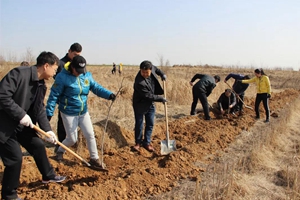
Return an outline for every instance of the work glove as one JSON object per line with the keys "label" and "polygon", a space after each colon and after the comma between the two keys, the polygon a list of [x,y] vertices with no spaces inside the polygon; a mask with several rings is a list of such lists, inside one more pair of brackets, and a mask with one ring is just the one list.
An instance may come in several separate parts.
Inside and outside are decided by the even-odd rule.
{"label": "work glove", "polygon": [[52,131],[48,131],[47,134],[51,137],[46,137],[45,140],[51,143],[56,144],[57,144],[57,138],[54,132]]}
{"label": "work glove", "polygon": [[48,121],[50,122],[52,117],[53,116],[47,116]]}
{"label": "work glove", "polygon": [[167,99],[163,98],[165,97],[159,96],[157,100],[157,102],[162,102],[163,103],[167,102]]}
{"label": "work glove", "polygon": [[165,75],[164,74],[161,78],[162,81],[166,81],[167,76]]}
{"label": "work glove", "polygon": [[267,94],[267,98],[271,98],[271,94]]}
{"label": "work glove", "polygon": [[116,95],[112,93],[111,95],[110,93],[109,100],[115,101],[114,100],[116,99]]}
{"label": "work glove", "polygon": [[29,115],[26,114],[20,121],[20,125],[21,124],[28,127],[29,126],[31,128],[35,127],[34,126],[34,124],[33,124],[31,119]]}

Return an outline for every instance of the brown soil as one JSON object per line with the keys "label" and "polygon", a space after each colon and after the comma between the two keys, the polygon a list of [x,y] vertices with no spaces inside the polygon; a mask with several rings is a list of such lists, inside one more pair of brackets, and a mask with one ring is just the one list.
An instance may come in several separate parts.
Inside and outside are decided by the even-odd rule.
{"label": "brown soil", "polygon": [[[169,122],[169,130],[171,139],[176,141],[177,150],[166,156],[160,155],[160,142],[165,139],[165,124],[161,122],[156,123],[153,135],[153,144],[156,151],[151,153],[142,148],[140,152],[132,152],[131,147],[134,141],[134,134],[132,130],[127,130],[112,122],[108,123],[107,131],[109,138],[105,138],[104,151],[104,162],[107,166],[108,172],[103,172],[95,171],[87,167],[76,158],[70,154],[66,153],[64,162],[60,163],[56,162],[53,158],[53,148],[47,148],[50,159],[58,174],[68,176],[65,182],[58,184],[53,183],[45,185],[41,183],[41,176],[31,156],[24,156],[19,191],[20,197],[27,199],[66,199],[70,200],[81,199],[141,199],[166,192],[178,185],[178,181],[186,179],[194,181],[201,180],[199,174],[206,170],[196,163],[207,163],[211,162],[210,156],[217,155],[220,151],[224,151],[241,131],[250,129],[255,122],[253,110],[245,109],[244,115],[237,117],[230,116],[222,119],[215,119],[212,114],[210,115],[214,118],[210,121],[203,120],[203,113],[195,116],[184,116],[179,119],[173,120]],[[270,101],[271,117],[272,124],[272,117],[277,117],[280,110],[299,96],[300,92],[295,90],[287,90],[273,95]],[[101,154],[101,136],[103,133],[103,122],[94,124],[95,132],[98,142],[100,156]],[[84,139],[81,139],[74,151],[84,158],[88,158],[88,153],[85,147]],[[248,99],[244,101],[248,105],[254,105],[254,99]],[[4,168],[1,162],[0,169],[0,178],[2,178]],[[261,104],[261,120],[264,120],[264,111]]]}

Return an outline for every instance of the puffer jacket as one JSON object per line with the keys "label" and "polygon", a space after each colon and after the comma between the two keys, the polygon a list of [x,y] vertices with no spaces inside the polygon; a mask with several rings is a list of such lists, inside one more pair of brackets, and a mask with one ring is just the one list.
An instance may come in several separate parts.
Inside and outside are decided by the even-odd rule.
{"label": "puffer jacket", "polygon": [[47,116],[53,116],[57,100],[60,107],[58,107],[61,112],[67,115],[76,116],[84,114],[87,112],[87,102],[88,94],[90,90],[98,96],[103,98],[108,99],[112,92],[106,89],[100,85],[93,79],[92,74],[88,72],[84,74],[81,74],[77,77],[71,74],[67,69],[69,65],[65,65],[65,68],[56,76],[54,84],[52,85],[50,94],[47,103],[46,110]]}
{"label": "puffer jacket", "polygon": [[242,80],[242,83],[254,83],[254,82],[256,83],[257,93],[259,94],[264,93],[271,94],[271,85],[269,79],[269,77],[265,75],[260,76],[262,77],[256,77],[256,76],[250,79],[246,80]]}

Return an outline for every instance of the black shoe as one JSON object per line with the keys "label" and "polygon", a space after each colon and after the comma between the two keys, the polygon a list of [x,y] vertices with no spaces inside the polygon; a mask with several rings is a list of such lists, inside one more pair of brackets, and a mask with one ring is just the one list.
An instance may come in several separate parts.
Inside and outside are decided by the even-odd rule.
{"label": "black shoe", "polygon": [[211,117],[205,117],[205,120],[209,121],[210,119],[211,121]]}
{"label": "black shoe", "polygon": [[100,159],[90,159],[89,164],[90,162],[91,167],[98,168],[100,168],[105,169],[106,167],[107,166],[103,163],[101,163]]}
{"label": "black shoe", "polygon": [[269,119],[267,119],[263,122],[268,123],[269,121]]}
{"label": "black shoe", "polygon": [[47,180],[42,180],[42,183],[46,184],[52,182],[58,183],[63,181],[67,178],[64,176],[55,176],[54,178]]}

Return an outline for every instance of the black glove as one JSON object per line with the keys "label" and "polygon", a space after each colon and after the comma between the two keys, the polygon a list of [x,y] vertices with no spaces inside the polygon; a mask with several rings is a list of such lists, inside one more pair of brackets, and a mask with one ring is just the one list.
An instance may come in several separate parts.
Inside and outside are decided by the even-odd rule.
{"label": "black glove", "polygon": [[271,94],[267,94],[267,98],[271,98]]}
{"label": "black glove", "polygon": [[48,121],[50,122],[52,117],[53,116],[47,116]]}
{"label": "black glove", "polygon": [[160,96],[159,97],[157,100],[157,102],[161,102],[164,103],[168,101],[164,98],[165,97]]}
{"label": "black glove", "polygon": [[162,81],[166,81],[166,77],[167,79],[166,75],[164,75],[161,77]]}
{"label": "black glove", "polygon": [[236,82],[238,82],[242,83],[242,80],[236,80]]}
{"label": "black glove", "polygon": [[112,93],[109,97],[109,101],[110,100],[114,101],[116,99],[116,95]]}

